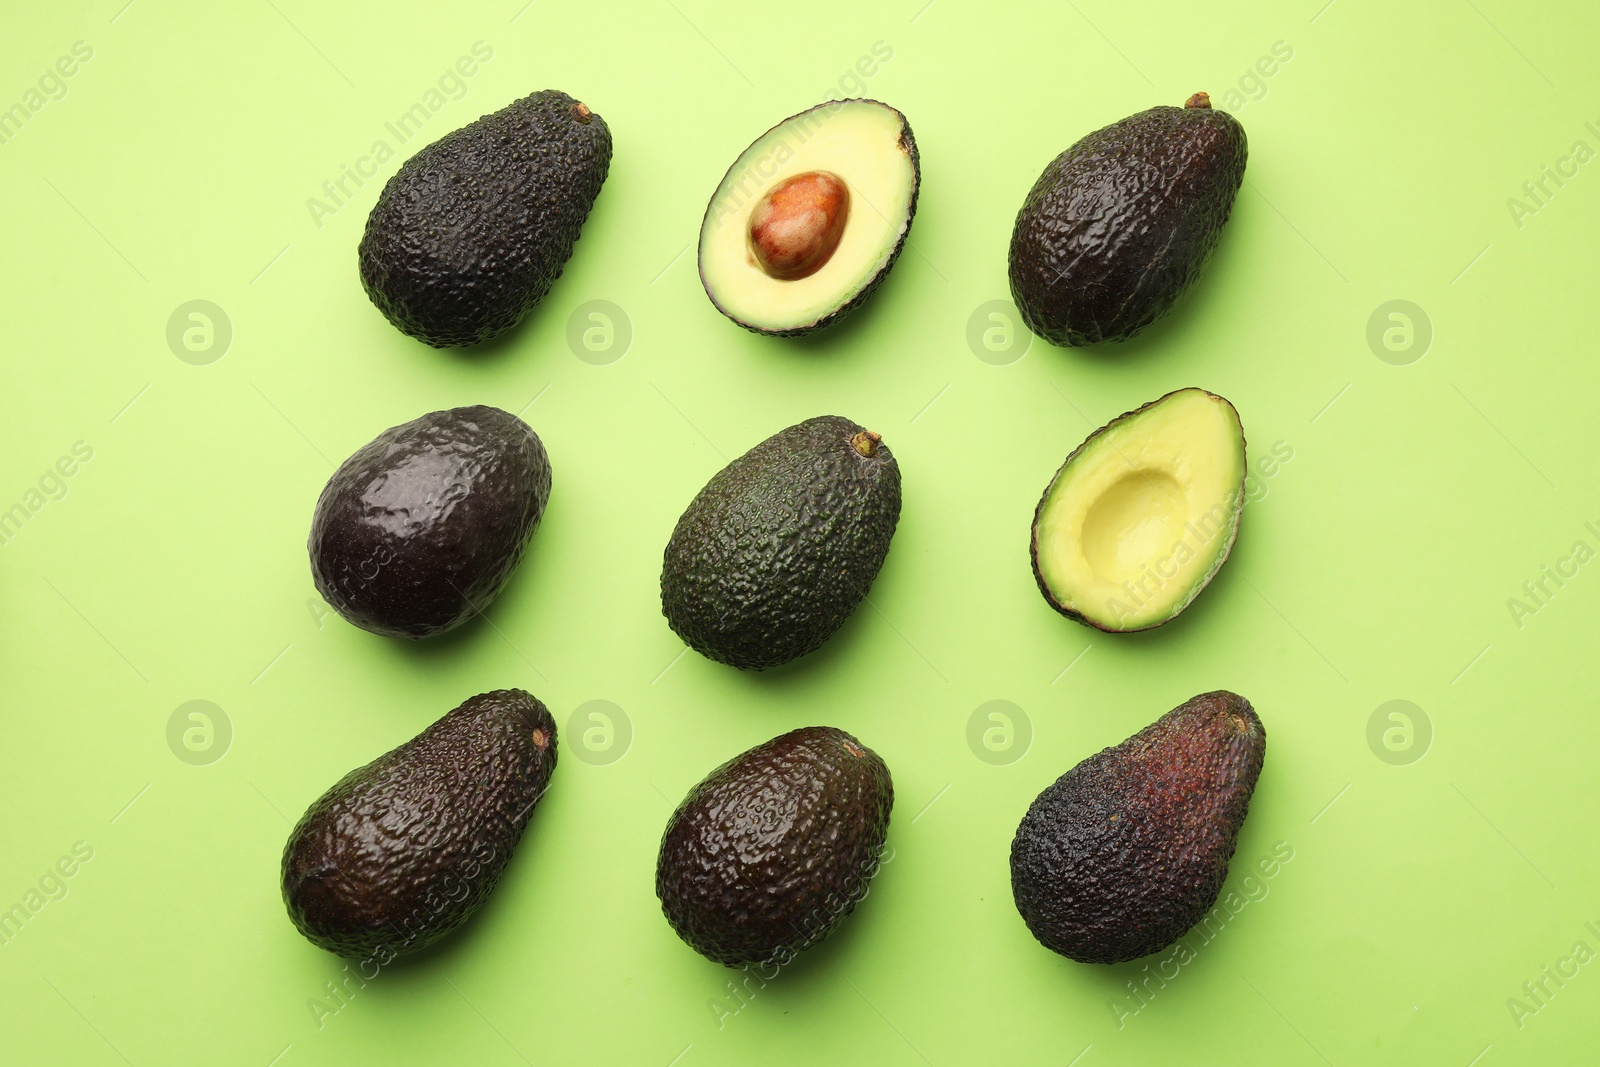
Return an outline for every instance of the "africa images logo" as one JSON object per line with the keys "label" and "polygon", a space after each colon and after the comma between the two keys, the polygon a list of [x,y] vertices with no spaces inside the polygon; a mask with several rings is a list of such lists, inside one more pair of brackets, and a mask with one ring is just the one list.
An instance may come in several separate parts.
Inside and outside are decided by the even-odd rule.
{"label": "africa images logo", "polygon": [[[1566,154],[1559,157],[1551,164],[1542,164],[1538,175],[1524,182],[1520,190],[1521,196],[1508,197],[1506,205],[1512,221],[1518,230],[1524,229],[1526,218],[1536,215],[1549,204],[1562,189],[1579,175],[1580,168],[1595,157],[1596,151],[1586,140],[1578,139],[1571,145]],[[1584,131],[1600,140],[1600,124],[1591,120],[1585,123]]]}
{"label": "africa images logo", "polygon": [[[1521,1030],[1526,1026],[1528,1019],[1537,1015],[1572,981],[1580,975],[1581,969],[1596,958],[1596,951],[1582,938],[1574,942],[1567,954],[1543,965],[1534,977],[1524,982],[1519,990],[1520,996],[1508,997],[1506,1005],[1516,1029]],[[1600,926],[1594,921],[1584,922],[1583,931],[1600,940]]]}
{"label": "africa images logo", "polygon": [[1200,957],[1201,950],[1209,946],[1248,905],[1264,901],[1271,892],[1270,883],[1295,856],[1295,848],[1286,841],[1277,841],[1271,853],[1245,869],[1247,873],[1233,887],[1224,889],[1217,901],[1191,929],[1160,955],[1144,965],[1137,975],[1125,982],[1126,995],[1118,994],[1108,1001],[1108,1008],[1119,1029],[1125,1028],[1128,1020],[1143,1011],[1168,984],[1181,976],[1183,969]]}
{"label": "africa images logo", "polygon": [[375,139],[366,152],[350,163],[342,164],[337,175],[322,184],[320,195],[308,198],[305,204],[316,229],[322,229],[326,218],[337,214],[367,182],[376,178],[383,164],[395,156],[398,148],[405,145],[421,133],[424,125],[450,102],[462,100],[469,91],[468,80],[494,57],[494,48],[480,39],[470,46],[471,55],[462,55],[424,92],[419,100],[384,125],[385,135]]}
{"label": "africa images logo", "polygon": [[[1508,597],[1506,603],[1512,622],[1518,630],[1523,629],[1528,618],[1536,615],[1549,605],[1567,584],[1578,576],[1581,567],[1595,557],[1595,549],[1580,537],[1574,541],[1565,553],[1549,563],[1541,563],[1537,576],[1523,582],[1518,596]],[[1600,528],[1593,522],[1586,522],[1583,530],[1600,540]]]}

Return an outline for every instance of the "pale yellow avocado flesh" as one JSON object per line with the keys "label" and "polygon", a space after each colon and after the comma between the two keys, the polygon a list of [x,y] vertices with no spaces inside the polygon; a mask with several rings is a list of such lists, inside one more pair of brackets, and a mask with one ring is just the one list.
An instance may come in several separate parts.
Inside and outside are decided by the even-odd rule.
{"label": "pale yellow avocado flesh", "polygon": [[[889,265],[908,227],[918,176],[914,162],[901,141],[906,129],[904,116],[892,107],[871,100],[852,100],[823,105],[790,118],[757,140],[735,161],[713,197],[704,220],[699,245],[699,269],[708,294],[725,314],[746,326],[765,332],[796,331],[819,321],[848,304]],[[750,212],[769,190],[791,176],[823,170],[841,177],[849,188],[851,208],[836,250],[818,271],[798,280],[778,280],[763,272],[748,244]]]}
{"label": "pale yellow avocado flesh", "polygon": [[1069,457],[1045,492],[1036,514],[1033,536],[1034,567],[1042,590],[1057,610],[1103,630],[1118,631],[1145,629],[1172,619],[1194,599],[1225,562],[1233,544],[1244,504],[1245,440],[1237,412],[1227,400],[1195,387],[1173,392],[1100,428]]}

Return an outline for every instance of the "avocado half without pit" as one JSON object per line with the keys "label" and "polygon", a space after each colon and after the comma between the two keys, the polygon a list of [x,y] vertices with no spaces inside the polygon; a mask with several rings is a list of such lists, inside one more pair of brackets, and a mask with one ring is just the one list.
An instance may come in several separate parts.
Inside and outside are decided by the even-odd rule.
{"label": "avocado half without pit", "polygon": [[1031,551],[1036,580],[1046,600],[1063,615],[1106,632],[1130,632],[1158,626],[1181,613],[1218,573],[1234,545],[1245,500],[1245,439],[1238,413],[1227,399],[1193,387],[1172,392],[1116,419],[1095,432],[1067,457],[1040,499],[1033,521]]}
{"label": "avocado half without pit", "polygon": [[713,195],[703,221],[699,244],[699,268],[704,289],[717,309],[744,328],[763,334],[797,336],[827,325],[865,301],[885,277],[903,247],[915,213],[920,177],[917,145],[903,113],[876,100],[852,99],[825,103],[783,121],[756,140],[735,161]]}

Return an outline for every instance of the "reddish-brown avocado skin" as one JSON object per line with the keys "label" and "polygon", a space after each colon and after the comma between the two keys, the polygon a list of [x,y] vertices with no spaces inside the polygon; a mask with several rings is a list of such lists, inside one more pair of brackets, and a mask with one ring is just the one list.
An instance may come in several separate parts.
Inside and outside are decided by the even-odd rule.
{"label": "reddish-brown avocado skin", "polygon": [[1266,732],[1248,701],[1232,692],[1216,691],[1192,698],[1129,739],[1084,760],[1039,794],[1020,823],[1012,846],[1011,871],[1015,904],[1031,932],[1044,946],[1081,963],[1115,963],[1139,958],[1166,948],[1194,926],[1216,902],[1263,763]]}

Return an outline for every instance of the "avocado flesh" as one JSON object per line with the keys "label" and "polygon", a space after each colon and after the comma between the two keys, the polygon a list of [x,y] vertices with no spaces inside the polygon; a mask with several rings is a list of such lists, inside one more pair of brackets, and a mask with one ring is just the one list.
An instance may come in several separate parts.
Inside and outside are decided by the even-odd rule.
{"label": "avocado flesh", "polygon": [[[823,104],[785,120],[756,140],[735,161],[713,195],[703,221],[699,244],[699,265],[703,286],[715,306],[733,321],[755,332],[786,336],[801,335],[828,324],[862,303],[884,278],[902,248],[915,213],[920,176],[917,146],[903,114],[875,100],[854,99]],[[764,271],[749,246],[749,216],[768,191],[791,177],[819,170],[841,177],[849,189],[850,211],[834,251],[818,270],[794,281],[775,278]]]}
{"label": "avocado flesh", "polygon": [[519,843],[533,810],[547,788],[556,762],[556,726],[546,706],[522,690],[500,690],[472,697],[406,743],[342,778],[310,806],[289,837],[282,859],[281,892],[293,924],[315,945],[345,957],[383,963],[437,941],[466,922],[486,901]]}
{"label": "avocado flesh", "polygon": [[887,555],[901,508],[901,478],[895,457],[879,437],[843,416],[820,416],[780,431],[729,464],[709,481],[680,517],[664,553],[661,587],[663,613],[675,633],[702,655],[742,669],[762,669],[780,665],[817,649],[844,624],[865,597]]}
{"label": "avocado flesh", "polygon": [[476,616],[495,599],[517,566],[549,500],[551,467],[539,436],[517,417],[492,406],[473,406],[433,412],[385,431],[343,462],[323,489],[316,505],[308,547],[315,586],[331,606],[350,623],[379,635],[420,639],[444,633]]}
{"label": "avocado flesh", "polygon": [[826,726],[795,730],[748,751],[723,764],[692,789],[668,821],[658,856],[656,890],[669,923],[684,941],[707,958],[734,968],[758,963],[784,965],[833,931],[866,895],[881,859],[893,802],[892,780],[884,761],[846,732]]}
{"label": "avocado flesh", "polygon": [[1212,109],[1205,93],[1196,93],[1185,107],[1155,107],[1086,135],[1049,164],[1029,192],[1017,216],[1010,247],[1009,270],[1013,298],[1030,329],[1054,345],[1077,346],[1130,339],[1166,313],[1201,274],[1218,243],[1244,175],[1248,148],[1243,128],[1230,114]]}
{"label": "avocado flesh", "polygon": [[1038,795],[1019,824],[1011,850],[1011,875],[1015,905],[1031,932],[1046,947],[1078,962],[1110,964],[1140,958],[1167,947],[1205,918],[1217,901],[1264,760],[1265,730],[1248,701],[1232,692],[1217,691],[1192,698],[1134,736],[1083,761]]}
{"label": "avocado flesh", "polygon": [[1034,517],[1031,550],[1036,579],[1045,599],[1061,613],[1099,629],[1117,633],[1145,629],[1167,622],[1190,604],[1213,578],[1230,554],[1244,506],[1245,440],[1237,412],[1227,400],[1195,387],[1171,393],[1114,420],[1094,433],[1067,458],[1043,494]]}
{"label": "avocado flesh", "polygon": [[583,224],[607,176],[612,150],[611,134],[602,118],[565,93],[548,90],[532,94],[444,136],[407,160],[385,186],[369,216],[358,253],[362,283],[374,305],[402,332],[435,347],[470,346],[509,331],[549,292],[570,257]]}

